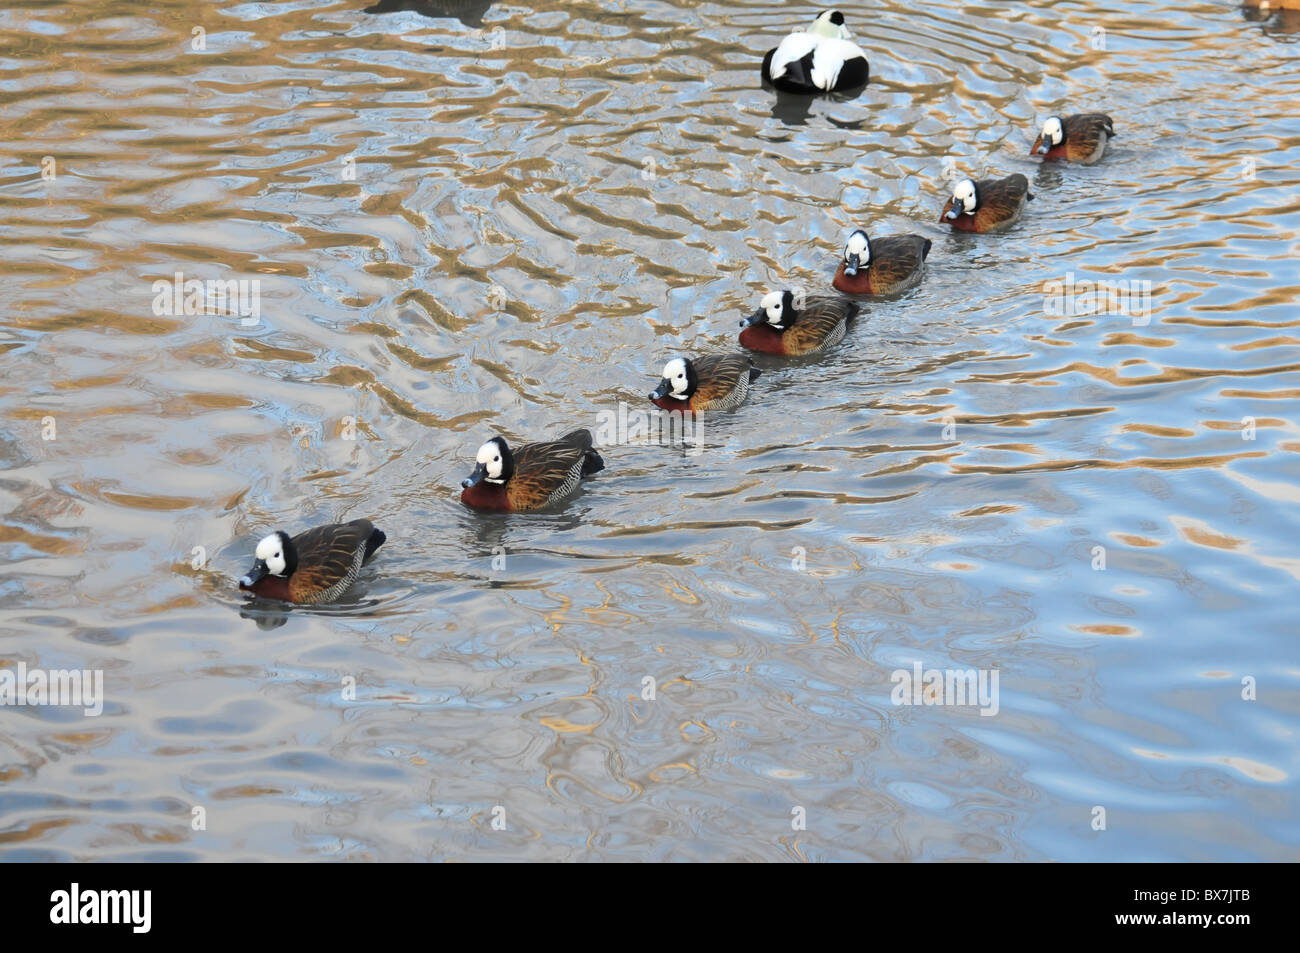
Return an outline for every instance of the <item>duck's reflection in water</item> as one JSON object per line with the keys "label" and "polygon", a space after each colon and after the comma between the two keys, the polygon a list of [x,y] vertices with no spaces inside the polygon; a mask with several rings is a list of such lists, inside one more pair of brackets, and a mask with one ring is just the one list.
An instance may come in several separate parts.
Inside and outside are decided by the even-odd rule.
{"label": "duck's reflection in water", "polygon": [[267,631],[283,626],[288,621],[288,610],[279,608],[268,608],[266,600],[257,600],[239,609],[240,618],[252,620],[260,630]]}
{"label": "duck's reflection in water", "polygon": [[1300,34],[1300,0],[1290,0],[1290,5],[1284,9],[1275,1],[1266,5],[1256,2],[1244,4],[1242,8],[1243,18],[1248,21],[1262,23],[1264,33],[1270,35],[1289,35]]}
{"label": "duck's reflection in water", "polygon": [[431,18],[452,18],[457,19],[468,27],[479,28],[483,23],[483,16],[492,5],[492,0],[380,0],[362,12],[376,14],[412,11]]}
{"label": "duck's reflection in water", "polygon": [[834,102],[847,102],[856,98],[866,89],[865,85],[857,88],[828,94],[813,95],[794,93],[777,89],[765,81],[762,85],[764,90],[773,94],[775,98],[772,109],[772,117],[788,125],[806,125],[814,103],[820,100],[828,100]]}

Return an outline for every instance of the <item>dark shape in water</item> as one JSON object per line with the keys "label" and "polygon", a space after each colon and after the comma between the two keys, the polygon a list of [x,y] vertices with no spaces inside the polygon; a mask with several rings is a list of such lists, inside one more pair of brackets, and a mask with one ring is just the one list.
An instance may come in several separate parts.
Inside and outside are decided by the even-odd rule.
{"label": "dark shape in water", "polygon": [[1288,5],[1287,0],[1274,0],[1264,7],[1258,0],[1244,3],[1242,7],[1243,18],[1248,21],[1261,23],[1263,31],[1266,35],[1292,35],[1300,33],[1300,4],[1293,0]]}
{"label": "dark shape in water", "polygon": [[764,90],[775,94],[771,116],[787,125],[806,125],[811,113],[813,104],[818,101],[848,102],[856,98],[866,89],[865,85],[854,89],[813,95],[783,91],[766,82],[762,84]]}
{"label": "dark shape in water", "polygon": [[369,14],[376,14],[400,12],[409,10],[431,18],[455,18],[468,27],[479,28],[483,23],[483,16],[492,5],[493,0],[379,0],[379,2],[363,11]]}

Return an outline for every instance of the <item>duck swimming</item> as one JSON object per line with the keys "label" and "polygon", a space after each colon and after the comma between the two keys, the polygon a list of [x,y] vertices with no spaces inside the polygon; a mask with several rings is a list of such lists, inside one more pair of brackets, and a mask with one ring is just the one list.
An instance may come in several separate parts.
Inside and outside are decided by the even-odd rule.
{"label": "duck swimming", "polygon": [[476,465],[469,478],[463,481],[461,499],[465,505],[481,510],[528,512],[563,502],[575,493],[582,479],[605,469],[604,461],[594,449],[591,432],[583,428],[565,435],[554,441],[527,444],[513,451],[502,437],[495,436],[481,446],[476,455]]}
{"label": "duck swimming", "polygon": [[858,295],[890,295],[904,290],[920,283],[924,262],[932,246],[930,239],[913,234],[874,239],[870,239],[864,230],[858,229],[850,235],[841,261],[832,282],[834,288],[847,294]]}
{"label": "duck swimming", "polygon": [[845,25],[843,14],[836,10],[827,10],[819,14],[807,31],[790,33],[777,47],[766,54],[761,67],[761,76],[764,83],[784,92],[810,95],[859,89],[869,82],[869,66],[865,55],[851,40],[851,34]]}
{"label": "duck swimming", "polygon": [[1009,227],[1019,219],[1026,203],[1035,197],[1029,192],[1028,180],[1024,175],[1017,173],[1001,179],[975,180],[965,179],[957,183],[939,218],[941,224],[948,223],[954,230],[981,233],[1001,230]]}
{"label": "duck swimming", "polygon": [[251,592],[258,597],[300,604],[317,604],[335,600],[354,583],[362,568],[386,540],[386,535],[365,518],[341,524],[330,524],[312,529],[291,538],[285,532],[277,531],[260,540],[255,550],[255,562],[250,572],[239,580],[239,589]]}
{"label": "duck swimming", "polygon": [[659,408],[667,411],[694,412],[709,410],[731,410],[743,403],[748,395],[751,382],[761,374],[747,355],[735,353],[702,356],[694,359],[682,357],[672,359],[665,364],[660,382],[648,398]]}
{"label": "duck swimming", "polygon": [[1069,115],[1064,118],[1053,116],[1047,119],[1031,150],[1031,155],[1040,155],[1046,159],[1065,159],[1087,165],[1094,164],[1102,158],[1109,140],[1116,137],[1110,116],[1098,113]]}
{"label": "duck swimming", "polygon": [[842,340],[846,333],[847,321],[857,313],[858,305],[849,299],[829,296],[803,297],[786,290],[769,292],[762,300],[758,311],[741,321],[740,344],[749,350],[786,356],[800,356],[824,351]]}

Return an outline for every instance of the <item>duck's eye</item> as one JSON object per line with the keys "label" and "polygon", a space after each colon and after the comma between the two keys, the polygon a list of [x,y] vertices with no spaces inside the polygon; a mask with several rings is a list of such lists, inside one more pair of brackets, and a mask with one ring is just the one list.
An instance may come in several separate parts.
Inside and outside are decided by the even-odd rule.
{"label": "duck's eye", "polygon": [[282,558],[281,553],[277,552],[274,557],[275,558],[277,559]]}
{"label": "duck's eye", "polygon": [[498,456],[493,458],[493,462],[500,462],[500,457]]}

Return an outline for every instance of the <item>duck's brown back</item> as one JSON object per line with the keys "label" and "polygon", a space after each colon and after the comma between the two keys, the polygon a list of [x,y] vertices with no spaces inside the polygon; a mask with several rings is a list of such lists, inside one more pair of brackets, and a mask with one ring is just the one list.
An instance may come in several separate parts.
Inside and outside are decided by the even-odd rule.
{"label": "duck's brown back", "polygon": [[1088,163],[1097,161],[1101,156],[1109,139],[1114,137],[1113,123],[1109,116],[1099,113],[1088,113],[1069,116],[1062,121],[1068,156],[1071,160]]}
{"label": "duck's brown back", "polygon": [[983,180],[977,183],[981,206],[975,210],[977,231],[988,231],[1011,224],[1018,217],[1029,195],[1029,182],[1023,174],[1016,173],[998,180]]}
{"label": "duck's brown back", "polygon": [[800,355],[814,353],[830,347],[839,342],[845,335],[847,319],[856,311],[856,305],[844,298],[824,296],[806,298],[804,309],[798,312],[794,324],[786,330],[781,337],[786,355]]}
{"label": "duck's brown back", "polygon": [[312,529],[292,538],[298,559],[297,567],[289,578],[289,592],[293,602],[311,604],[330,601],[343,594],[357,578],[367,555],[367,545],[374,531],[373,524],[364,518],[342,524],[330,524]]}
{"label": "duck's brown back", "polygon": [[871,262],[868,270],[872,291],[876,294],[887,294],[906,288],[919,279],[922,266],[931,246],[930,240],[918,235],[901,235],[871,240]]}
{"label": "duck's brown back", "polygon": [[698,382],[697,388],[690,400],[691,410],[730,409],[742,403],[748,392],[752,362],[748,355],[739,353],[726,353],[702,356],[693,360]]}

